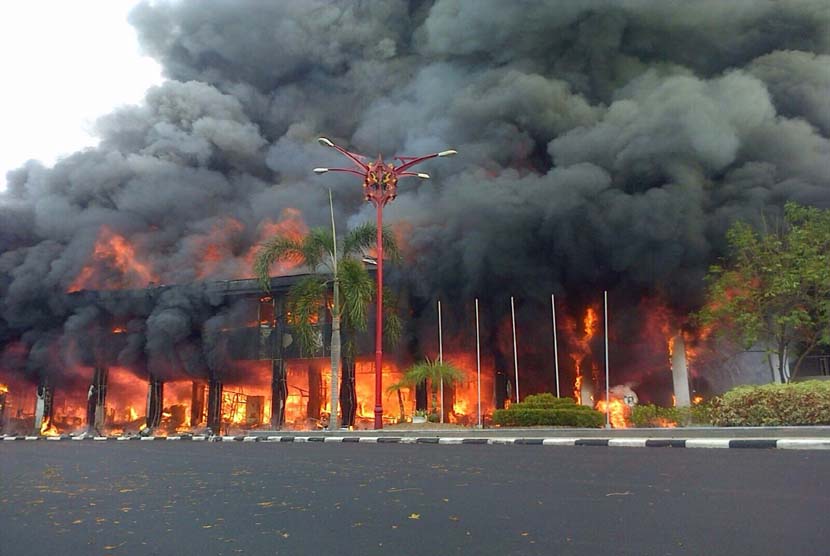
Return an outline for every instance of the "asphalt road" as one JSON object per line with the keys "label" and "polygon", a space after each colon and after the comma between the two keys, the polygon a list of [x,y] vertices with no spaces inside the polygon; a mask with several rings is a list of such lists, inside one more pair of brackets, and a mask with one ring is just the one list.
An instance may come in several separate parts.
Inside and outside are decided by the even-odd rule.
{"label": "asphalt road", "polygon": [[564,555],[827,555],[830,502],[830,451],[676,449],[530,446],[138,442],[0,442],[0,556],[127,555],[340,555],[549,554]]}

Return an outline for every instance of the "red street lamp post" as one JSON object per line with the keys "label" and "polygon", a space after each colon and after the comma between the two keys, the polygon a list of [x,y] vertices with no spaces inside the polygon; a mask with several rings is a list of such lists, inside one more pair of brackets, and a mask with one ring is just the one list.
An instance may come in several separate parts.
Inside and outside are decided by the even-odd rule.
{"label": "red street lamp post", "polygon": [[376,207],[377,215],[377,292],[376,313],[375,388],[374,429],[383,428],[382,417],[383,412],[382,401],[382,374],[383,284],[382,208],[397,196],[397,183],[400,178],[409,177],[417,177],[421,179],[430,179],[429,174],[406,171],[410,168],[419,163],[432,158],[450,156],[458,153],[453,149],[418,157],[395,157],[399,164],[385,163],[380,155],[374,162],[369,162],[366,156],[349,152],[326,138],[322,137],[317,140],[322,145],[337,150],[352,162],[357,168],[313,168],[316,174],[331,172],[345,172],[355,174],[363,179],[364,198]]}

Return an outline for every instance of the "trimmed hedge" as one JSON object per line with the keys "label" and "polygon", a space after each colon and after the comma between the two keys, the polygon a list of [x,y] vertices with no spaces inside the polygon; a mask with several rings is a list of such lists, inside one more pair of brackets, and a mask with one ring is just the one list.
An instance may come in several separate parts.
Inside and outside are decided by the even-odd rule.
{"label": "trimmed hedge", "polygon": [[518,405],[525,408],[548,409],[566,409],[576,407],[575,401],[571,398],[557,398],[551,393],[543,393],[537,394],[529,395],[521,402]]}
{"label": "trimmed hedge", "polygon": [[668,423],[673,423],[677,426],[683,426],[688,424],[703,425],[712,425],[711,410],[711,404],[703,403],[685,408],[656,406],[652,404],[644,405],[637,405],[632,408],[630,419],[634,427],[664,427]]}
{"label": "trimmed hedge", "polygon": [[804,382],[785,384],[771,384],[759,386],[742,386],[733,389],[712,401],[712,421],[719,426],[787,426],[810,425],[830,425],[830,382],[813,380]]}
{"label": "trimmed hedge", "polygon": [[586,406],[576,405],[574,400],[570,398],[555,398],[551,393],[527,396],[523,402],[511,405],[509,409],[500,409],[495,411],[493,415],[493,423],[502,426],[559,426],[582,427],[600,427],[604,425],[605,419],[604,414]]}

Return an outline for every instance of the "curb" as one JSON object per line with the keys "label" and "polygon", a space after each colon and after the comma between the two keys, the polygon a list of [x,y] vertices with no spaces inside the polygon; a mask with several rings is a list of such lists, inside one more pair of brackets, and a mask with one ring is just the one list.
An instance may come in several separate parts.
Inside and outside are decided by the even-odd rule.
{"label": "curb", "polygon": [[161,436],[90,436],[86,435],[72,436],[67,435],[46,437],[36,436],[6,436],[0,436],[1,441],[91,441],[95,442],[110,441],[193,441],[259,443],[349,443],[374,444],[500,445],[569,446],[637,448],[698,448],[721,449],[779,449],[830,450],[830,438],[740,438],[736,439],[720,438],[650,438],[646,437],[616,438],[573,438],[503,437],[426,437],[293,435],[281,436],[207,436],[203,435]]}

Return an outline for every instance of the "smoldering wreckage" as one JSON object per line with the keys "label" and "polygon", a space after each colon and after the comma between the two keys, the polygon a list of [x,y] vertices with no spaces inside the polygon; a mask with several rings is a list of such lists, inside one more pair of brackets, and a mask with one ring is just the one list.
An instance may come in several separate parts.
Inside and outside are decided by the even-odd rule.
{"label": "smoldering wreckage", "polygon": [[[777,3],[592,1],[517,3],[477,0],[230,2],[215,1],[143,2],[129,15],[145,52],[163,64],[166,82],[149,90],[142,105],[123,107],[96,122],[99,144],[46,167],[33,161],[10,173],[0,207],[0,384],[0,423],[8,432],[150,431],[154,434],[199,429],[315,427],[325,422],[327,400],[326,313],[319,315],[320,352],[300,357],[283,299],[299,268],[276,268],[273,294],[266,297],[250,278],[256,246],[275,233],[300,235],[329,221],[327,190],[310,170],[338,160],[314,141],[322,133],[357,151],[407,155],[455,147],[462,155],[427,168],[433,181],[404,187],[384,215],[400,241],[405,259],[388,278],[401,294],[406,336],[384,362],[384,384],[393,383],[410,362],[438,354],[435,300],[444,300],[444,357],[466,370],[468,380],[445,393],[445,419],[464,424],[475,423],[475,352],[471,303],[479,297],[482,308],[482,402],[485,415],[506,404],[518,385],[523,395],[554,389],[550,295],[556,294],[562,393],[595,405],[603,395],[600,292],[610,292],[610,366],[615,395],[668,405],[675,389],[670,368],[688,365],[692,396],[714,394],[738,382],[766,380],[759,365],[743,367],[705,332],[689,326],[687,315],[702,304],[703,278],[709,265],[725,254],[725,230],[738,219],[754,223],[775,216],[785,201],[830,207],[830,17],[823,0]],[[372,411],[371,343],[364,337],[354,361],[344,361],[341,406],[345,424],[366,427]],[[342,176],[331,178],[337,223],[344,229],[372,218],[356,184]],[[520,385],[514,383],[509,296],[516,298]],[[428,403],[425,391],[402,391],[405,414]],[[392,397],[383,402],[387,422],[401,417]]]}

